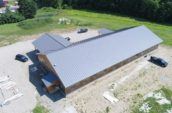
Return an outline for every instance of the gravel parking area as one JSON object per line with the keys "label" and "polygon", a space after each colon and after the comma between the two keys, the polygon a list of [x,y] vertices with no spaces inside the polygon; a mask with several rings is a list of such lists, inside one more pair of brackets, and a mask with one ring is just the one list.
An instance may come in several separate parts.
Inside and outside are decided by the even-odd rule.
{"label": "gravel parking area", "polygon": [[[72,93],[65,98],[62,98],[58,92],[54,94],[50,95],[44,92],[42,88],[41,83],[37,82],[37,79],[32,78],[31,76],[36,76],[40,73],[32,73],[37,70],[33,67],[37,66],[33,58],[33,52],[34,48],[32,44],[33,39],[28,41],[18,42],[18,43],[0,48],[0,76],[9,76],[11,80],[15,82],[16,86],[23,95],[23,96],[16,100],[12,101],[7,105],[0,107],[0,113],[30,113],[37,103],[39,101],[53,113],[99,113],[104,112],[107,107],[111,108],[110,109],[110,113],[130,113],[132,103],[137,99],[137,94],[145,95],[149,92],[153,91],[162,87],[163,86],[172,87],[172,63],[172,47],[160,46],[158,50],[156,50],[149,54],[147,58],[143,57],[132,62],[128,64],[117,70],[113,71],[105,76],[87,85]],[[78,35],[76,32],[66,33],[68,34],[63,33],[62,36],[66,37],[70,37],[72,42],[80,41],[89,37],[95,36],[99,35],[96,30],[89,30],[89,32]],[[168,68],[162,68],[155,65],[147,61],[150,55],[154,55],[163,58],[169,62]],[[103,97],[103,93],[107,91],[111,91],[111,86],[115,83],[120,83],[113,92],[115,97],[119,99],[119,102],[114,104],[111,103]],[[23,54],[29,57],[30,59],[28,62],[24,63],[14,60],[17,53]],[[53,33],[56,34],[56,32]],[[72,110],[72,112],[69,111]]]}
{"label": "gravel parking area", "polygon": [[[42,99],[43,103],[51,103],[51,106],[47,106],[49,105],[47,104],[44,105],[50,108],[54,106],[54,113],[57,109],[64,113],[68,111],[68,109],[72,109],[72,106],[69,104],[66,111],[63,110],[66,110],[62,107],[58,107],[57,108],[56,103],[58,104],[58,99],[62,99],[61,98],[58,94],[50,95],[44,92],[41,85],[40,81],[35,81],[38,79],[37,78],[33,76],[38,76],[39,72],[34,73],[35,68],[37,65],[33,54],[34,48],[32,44],[33,39],[28,41],[24,41],[13,44],[8,46],[2,47],[0,49],[0,73],[0,77],[6,76],[10,78],[10,82],[11,81],[15,82],[17,89],[24,95],[19,98],[15,100],[14,100],[0,108],[0,113],[30,113],[37,103],[37,101],[40,99],[38,98]],[[70,37],[72,42],[80,41],[89,37],[97,36],[98,34],[96,30],[89,30],[87,33],[79,34],[78,35],[76,31],[68,33],[67,34],[63,33],[61,35],[65,37]],[[29,62],[23,63],[15,60],[15,56],[18,54],[22,54],[30,58]],[[0,102],[2,102],[4,98],[0,98]],[[10,98],[9,96],[7,99]],[[56,32],[53,33],[56,34]],[[3,93],[6,94],[8,93]]]}
{"label": "gravel parking area", "polygon": [[29,62],[23,63],[20,62],[15,60],[15,55],[20,53],[26,55],[26,54],[34,49],[31,43],[33,41],[27,41],[23,42],[19,42],[15,44],[0,48],[0,71],[0,76],[9,76],[11,80],[15,82],[16,84],[16,86],[23,95],[23,96],[19,98],[16,100],[10,102],[9,104],[2,107],[0,107],[0,112],[3,113],[26,113],[31,111],[32,109],[36,104],[36,99],[35,94],[36,96],[36,91],[34,87],[29,80],[29,73],[28,66],[33,63],[29,60]]}

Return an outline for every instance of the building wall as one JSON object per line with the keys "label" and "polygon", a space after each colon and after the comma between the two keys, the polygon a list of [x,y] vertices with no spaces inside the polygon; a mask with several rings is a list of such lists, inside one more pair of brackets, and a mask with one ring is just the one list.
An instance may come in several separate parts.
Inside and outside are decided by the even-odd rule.
{"label": "building wall", "polygon": [[51,64],[48,60],[46,56],[47,55],[39,54],[38,53],[38,58],[40,63],[48,70],[51,72],[55,73],[55,72]]}
{"label": "building wall", "polygon": [[[43,66],[47,69],[45,70],[47,70],[51,72],[59,78],[58,75],[56,72],[47,58],[46,55],[42,54],[38,54],[38,59],[39,61],[42,65]],[[61,79],[59,79],[60,85],[59,85],[62,90],[65,91],[65,88],[63,84],[60,80]],[[51,90],[52,90],[52,89],[51,88]]]}
{"label": "building wall", "polygon": [[83,80],[71,86],[66,88],[65,91],[66,94],[68,94],[81,87],[101,77],[114,70],[117,69],[122,66],[142,56],[158,48],[158,45],[156,45],[146,50],[131,57],[117,64],[112,66],[113,67],[109,67],[109,68],[102,71],[98,73]]}

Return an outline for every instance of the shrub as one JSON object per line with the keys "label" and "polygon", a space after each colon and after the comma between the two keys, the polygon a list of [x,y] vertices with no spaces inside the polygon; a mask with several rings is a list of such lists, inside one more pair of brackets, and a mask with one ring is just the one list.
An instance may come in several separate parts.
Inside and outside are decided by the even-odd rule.
{"label": "shrub", "polygon": [[36,3],[32,0],[18,0],[18,3],[20,7],[19,8],[19,13],[21,13],[26,19],[33,18],[36,14],[37,7]]}
{"label": "shrub", "polygon": [[24,29],[33,29],[38,28],[45,25],[49,24],[53,22],[52,18],[48,17],[44,18],[46,17],[42,18],[44,17],[41,18],[29,19],[18,23],[18,26]]}
{"label": "shrub", "polygon": [[0,24],[14,23],[19,22],[25,19],[21,14],[17,13],[9,12],[4,13],[6,14],[1,14],[0,17]]}

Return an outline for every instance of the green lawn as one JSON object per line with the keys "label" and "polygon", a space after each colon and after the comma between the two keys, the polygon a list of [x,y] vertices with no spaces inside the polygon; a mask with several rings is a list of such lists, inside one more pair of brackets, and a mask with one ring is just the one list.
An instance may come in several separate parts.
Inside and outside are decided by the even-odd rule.
{"label": "green lawn", "polygon": [[[172,91],[169,89],[162,87],[164,88],[162,88],[159,90],[157,90],[153,92],[154,94],[154,96],[150,96],[143,100],[140,104],[135,107],[133,107],[133,112],[131,113],[171,113],[167,111],[171,111],[172,109]],[[164,101],[165,103],[164,98],[168,100],[167,101],[171,102],[170,103],[166,103],[162,104],[158,103],[161,101]],[[144,106],[146,107],[143,107]]]}
{"label": "green lawn", "polygon": [[[57,11],[55,8],[53,11],[53,9],[49,11],[41,10],[39,10],[36,16],[36,18],[40,17],[44,17],[44,16],[48,17],[52,17],[53,21],[51,24],[46,25],[46,24],[40,27],[38,27],[34,29],[23,29],[18,26],[16,22],[16,24],[12,24],[0,25],[0,44],[1,46],[8,44],[10,44],[19,40],[21,36],[35,34],[46,32],[53,30],[63,29],[67,30],[73,28],[75,28],[79,26],[85,26],[93,28],[107,28],[112,29],[114,30],[131,26],[145,25],[146,26],[149,28],[164,40],[164,44],[167,45],[172,45],[172,26],[168,25],[163,25],[150,22],[146,21],[140,21],[129,17],[114,15],[116,14],[105,14],[92,12],[86,11],[73,10],[69,10]],[[58,23],[58,19],[61,17],[66,17],[78,22],[76,25],[76,23],[71,25],[59,25]]]}
{"label": "green lawn", "polygon": [[37,104],[35,108],[34,108],[32,112],[35,113],[50,113],[50,111],[46,108],[43,106],[39,104]]}

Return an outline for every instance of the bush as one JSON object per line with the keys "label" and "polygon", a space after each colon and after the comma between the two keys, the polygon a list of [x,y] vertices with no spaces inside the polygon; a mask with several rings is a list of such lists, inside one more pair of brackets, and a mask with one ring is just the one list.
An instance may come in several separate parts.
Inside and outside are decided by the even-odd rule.
{"label": "bush", "polygon": [[2,24],[13,23],[19,22],[25,19],[21,14],[17,13],[9,12],[4,13],[6,14],[1,14],[0,17],[0,22],[1,26]]}
{"label": "bush", "polygon": [[48,17],[44,18],[46,17],[42,18],[29,19],[18,23],[18,26],[24,29],[33,29],[38,28],[45,25],[49,24],[53,22],[52,18]]}
{"label": "bush", "polygon": [[19,13],[20,13],[27,19],[33,18],[36,14],[37,7],[36,3],[32,0],[18,0],[18,3],[20,7],[19,8]]}

